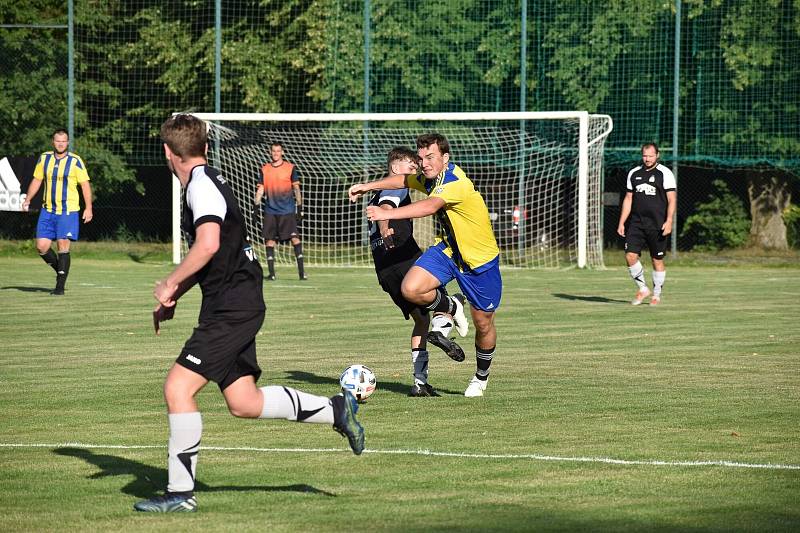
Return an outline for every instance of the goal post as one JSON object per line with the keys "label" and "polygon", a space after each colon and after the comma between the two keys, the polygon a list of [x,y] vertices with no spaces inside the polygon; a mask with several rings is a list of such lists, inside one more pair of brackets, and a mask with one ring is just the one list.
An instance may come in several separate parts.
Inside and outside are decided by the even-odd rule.
{"label": "goal post", "polygon": [[[450,161],[461,167],[485,199],[501,253],[501,265],[528,268],[603,267],[602,216],[603,146],[614,125],[610,117],[578,111],[556,112],[287,114],[241,113],[192,113],[209,125],[209,164],[219,168],[236,194],[247,223],[249,235],[261,258],[265,257],[259,215],[252,212],[252,201],[262,165],[269,161],[270,143],[279,142],[284,146],[285,159],[293,163],[299,171],[306,215],[299,227],[307,266],[371,266],[364,210],[367,197],[352,205],[347,198],[347,190],[353,183],[382,178],[386,173],[386,154],[397,145],[414,149],[417,135],[433,131],[445,134],[451,145]],[[173,260],[178,262],[186,247],[179,229],[180,187],[173,183]],[[415,220],[415,236],[423,248],[432,244],[436,231],[432,217]],[[276,263],[286,265],[295,263],[291,246],[276,247]]]}

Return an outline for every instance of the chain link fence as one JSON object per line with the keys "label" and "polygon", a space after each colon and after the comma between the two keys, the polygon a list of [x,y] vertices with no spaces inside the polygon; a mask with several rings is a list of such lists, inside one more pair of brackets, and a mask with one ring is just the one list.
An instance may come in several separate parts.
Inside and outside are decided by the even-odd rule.
{"label": "chain link fence", "polygon": [[[169,199],[160,184],[162,157],[156,130],[165,117],[175,111],[263,112],[544,111],[578,109],[611,115],[616,123],[605,153],[607,203],[622,188],[626,171],[637,163],[642,142],[657,141],[667,166],[678,156],[679,228],[698,203],[707,200],[714,178],[724,178],[749,210],[748,186],[754,173],[771,173],[787,183],[796,198],[800,161],[800,31],[800,5],[791,0],[695,2],[645,0],[637,4],[550,0],[446,0],[432,3],[416,0],[222,1],[219,13],[212,2],[153,2],[146,0],[102,3],[74,0],[75,129],[72,149],[86,160],[96,193],[96,221],[83,232],[87,238],[169,239]],[[0,155],[33,157],[48,148],[51,131],[67,124],[67,8],[30,2],[0,15],[0,121],[10,130],[0,141]],[[0,212],[0,234],[21,239],[31,234],[21,214]],[[605,208],[605,244],[616,247],[616,205]],[[426,17],[417,16],[422,5],[429,11]],[[683,240],[680,249],[696,244]]]}

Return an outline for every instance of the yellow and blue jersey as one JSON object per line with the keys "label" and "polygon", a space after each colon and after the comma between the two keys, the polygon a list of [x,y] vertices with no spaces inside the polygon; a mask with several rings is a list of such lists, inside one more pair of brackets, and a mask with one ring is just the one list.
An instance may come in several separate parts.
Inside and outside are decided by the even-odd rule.
{"label": "yellow and blue jersey", "polygon": [[480,193],[476,191],[472,182],[460,167],[449,162],[445,169],[434,179],[427,179],[422,173],[408,179],[408,186],[427,194],[430,197],[442,198],[446,205],[435,214],[442,228],[435,244],[444,243],[444,253],[454,261],[462,271],[471,270],[477,272],[490,268],[500,252],[492,228],[487,207]]}
{"label": "yellow and blue jersey", "polygon": [[79,211],[80,207],[79,202],[78,184],[89,181],[89,177],[83,160],[76,154],[69,152],[62,158],[58,159],[53,151],[41,153],[33,173],[33,178],[42,181],[44,185],[43,200],[43,205],[46,210],[54,214],[66,214]]}

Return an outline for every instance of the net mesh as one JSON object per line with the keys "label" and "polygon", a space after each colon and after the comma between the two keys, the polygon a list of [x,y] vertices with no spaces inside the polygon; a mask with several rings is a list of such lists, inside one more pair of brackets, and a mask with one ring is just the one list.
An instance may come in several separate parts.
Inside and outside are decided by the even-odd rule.
{"label": "net mesh", "polygon": [[[364,211],[368,197],[356,203],[349,202],[346,191],[353,184],[386,176],[387,152],[397,146],[413,147],[419,131],[437,131],[447,136],[451,144],[451,161],[462,167],[485,199],[501,253],[501,264],[530,268],[554,268],[575,265],[578,258],[578,186],[579,120],[491,121],[456,123],[396,122],[292,123],[211,121],[209,147],[210,164],[219,167],[238,198],[248,226],[248,233],[264,258],[260,213],[252,206],[261,166],[268,161],[270,142],[282,142],[286,160],[293,162],[300,173],[305,215],[299,226],[306,264],[318,266],[351,266],[372,265]],[[605,136],[611,125],[608,117],[590,116],[589,139],[596,139],[589,149],[588,266],[602,267],[602,153]],[[430,217],[415,220],[415,237],[423,248],[432,244],[437,230]],[[277,264],[294,264],[292,246],[277,246],[275,258]]]}

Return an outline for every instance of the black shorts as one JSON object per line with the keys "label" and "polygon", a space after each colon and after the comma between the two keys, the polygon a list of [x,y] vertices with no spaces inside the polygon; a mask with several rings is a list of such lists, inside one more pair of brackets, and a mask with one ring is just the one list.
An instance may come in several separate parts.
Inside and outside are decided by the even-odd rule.
{"label": "black shorts", "polygon": [[663,260],[665,256],[669,240],[668,236],[664,236],[661,229],[643,227],[638,224],[630,224],[626,230],[625,243],[625,252],[640,254],[645,245],[649,250],[652,259]]}
{"label": "black shorts", "polygon": [[294,238],[299,238],[296,222],[296,218],[295,214],[280,215],[264,213],[263,218],[263,234],[264,240],[275,240],[284,243]]}
{"label": "black shorts", "polygon": [[[414,264],[416,260],[421,254],[420,251],[416,256],[410,259],[383,269],[377,273],[379,283],[384,291],[390,295],[393,301],[402,312],[407,321],[410,317],[410,313],[414,310],[420,307],[408,301],[402,296],[401,287],[403,279],[406,274]],[[422,309],[423,313],[428,310]]]}
{"label": "black shorts", "polygon": [[184,346],[176,363],[203,376],[210,381],[217,382],[221,391],[243,376],[253,375],[256,381],[260,378],[261,370],[257,362],[256,353],[255,338],[261,328],[264,318],[264,311],[224,313],[200,317],[199,323]]}

